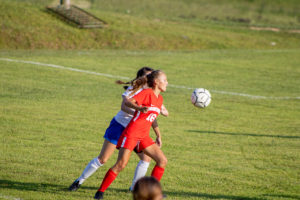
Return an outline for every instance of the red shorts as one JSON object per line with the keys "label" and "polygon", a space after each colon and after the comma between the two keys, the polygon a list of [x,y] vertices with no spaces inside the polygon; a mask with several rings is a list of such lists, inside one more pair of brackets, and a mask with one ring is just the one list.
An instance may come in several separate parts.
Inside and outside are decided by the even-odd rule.
{"label": "red shorts", "polygon": [[146,136],[146,137],[141,139],[137,138],[129,138],[122,134],[118,141],[116,149],[124,148],[128,149],[132,151],[135,149],[137,152],[138,153],[145,149],[146,148],[156,143],[149,137],[151,136]]}

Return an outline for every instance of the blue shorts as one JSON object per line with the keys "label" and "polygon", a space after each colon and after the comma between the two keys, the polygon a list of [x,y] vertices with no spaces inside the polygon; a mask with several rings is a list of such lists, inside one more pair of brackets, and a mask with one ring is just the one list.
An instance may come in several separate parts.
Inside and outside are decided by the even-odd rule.
{"label": "blue shorts", "polygon": [[109,126],[106,130],[104,137],[105,139],[114,144],[117,145],[117,143],[122,133],[125,128],[126,127],[124,127],[113,118],[111,121],[110,125]]}

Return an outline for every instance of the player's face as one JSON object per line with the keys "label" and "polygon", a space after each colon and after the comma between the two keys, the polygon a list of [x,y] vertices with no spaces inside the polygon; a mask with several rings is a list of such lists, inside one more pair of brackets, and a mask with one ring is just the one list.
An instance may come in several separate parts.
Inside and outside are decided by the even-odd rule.
{"label": "player's face", "polygon": [[163,92],[165,92],[168,84],[167,78],[165,74],[163,73],[162,72],[156,80],[157,85],[159,90]]}

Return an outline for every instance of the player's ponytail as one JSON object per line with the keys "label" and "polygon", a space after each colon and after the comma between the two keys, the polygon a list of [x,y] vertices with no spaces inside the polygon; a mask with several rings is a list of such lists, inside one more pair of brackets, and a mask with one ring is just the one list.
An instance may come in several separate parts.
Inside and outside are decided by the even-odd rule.
{"label": "player's ponytail", "polygon": [[141,77],[145,76],[148,73],[146,72],[151,72],[155,70],[149,67],[145,66],[143,67],[142,68],[138,70],[136,77],[136,78],[131,81],[127,82],[122,82],[124,81],[118,80],[117,79],[116,84],[124,84],[127,86],[123,86],[124,89],[127,90],[129,86],[128,85],[133,85],[133,82]]}
{"label": "player's ponytail", "polygon": [[131,91],[131,94],[134,94],[135,93],[144,86],[147,82],[147,76],[145,77],[141,77],[137,79],[134,80],[132,84],[133,87]]}
{"label": "player's ponytail", "polygon": [[129,86],[127,85],[131,84],[131,80],[130,82],[124,82],[120,80],[118,80],[114,83],[119,84],[124,84],[126,85],[122,87],[126,90],[127,90]]}

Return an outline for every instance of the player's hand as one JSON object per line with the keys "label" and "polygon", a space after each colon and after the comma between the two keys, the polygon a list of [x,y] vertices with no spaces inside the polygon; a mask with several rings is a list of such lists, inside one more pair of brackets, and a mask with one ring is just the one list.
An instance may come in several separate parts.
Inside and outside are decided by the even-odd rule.
{"label": "player's hand", "polygon": [[140,111],[144,113],[147,113],[148,111],[148,107],[140,107],[139,110]]}
{"label": "player's hand", "polygon": [[156,139],[156,143],[161,149],[162,143],[161,138],[159,137],[157,137]]}
{"label": "player's hand", "polygon": [[162,105],[161,110],[161,114],[166,117],[170,116],[169,115],[169,113],[168,110],[164,107],[166,106]]}

